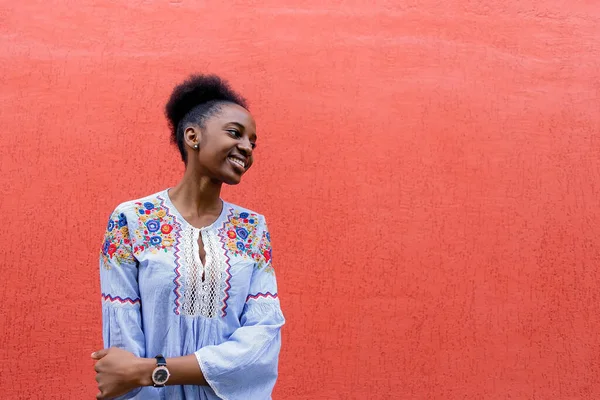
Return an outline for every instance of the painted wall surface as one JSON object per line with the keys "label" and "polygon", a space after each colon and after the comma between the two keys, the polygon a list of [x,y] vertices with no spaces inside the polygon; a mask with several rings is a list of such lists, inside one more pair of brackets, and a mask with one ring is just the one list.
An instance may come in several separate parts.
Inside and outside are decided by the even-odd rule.
{"label": "painted wall surface", "polygon": [[1,227],[0,392],[4,399],[89,399],[96,393],[90,352],[101,346],[100,299],[97,258],[108,215],[117,204],[176,184],[184,168],[170,143],[162,108],[173,86],[193,71],[222,73],[250,100],[260,138],[256,164],[241,185],[225,190],[225,198],[265,214],[270,225],[283,308],[287,318],[276,399],[600,399],[600,53],[600,2],[588,0],[318,1],[61,0],[0,1],[0,185]]}

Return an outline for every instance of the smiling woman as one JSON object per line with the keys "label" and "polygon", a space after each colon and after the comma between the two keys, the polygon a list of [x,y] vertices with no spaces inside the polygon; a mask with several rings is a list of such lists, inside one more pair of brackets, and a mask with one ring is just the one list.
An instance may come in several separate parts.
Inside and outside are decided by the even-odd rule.
{"label": "smiling woman", "polygon": [[104,349],[94,352],[99,392],[96,398],[144,399],[269,399],[277,378],[280,334],[284,320],[280,307],[275,276],[271,263],[270,235],[264,217],[257,213],[221,200],[222,183],[236,185],[252,164],[257,137],[255,122],[243,98],[231,90],[226,82],[214,75],[194,75],[175,88],[166,107],[166,114],[172,128],[172,140],[178,147],[187,169],[178,185],[143,198],[125,202],[116,208],[109,219],[100,256]]}

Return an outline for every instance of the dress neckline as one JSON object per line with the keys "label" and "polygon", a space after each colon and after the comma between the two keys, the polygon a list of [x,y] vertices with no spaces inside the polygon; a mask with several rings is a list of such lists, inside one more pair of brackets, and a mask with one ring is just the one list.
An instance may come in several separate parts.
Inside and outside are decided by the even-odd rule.
{"label": "dress neckline", "polygon": [[171,200],[169,193],[171,188],[168,188],[163,191],[162,195],[163,199],[170,211],[182,224],[195,230],[202,231],[209,230],[216,227],[222,220],[225,216],[227,211],[227,204],[224,200],[220,199],[222,203],[222,209],[218,217],[210,224],[204,227],[198,228],[189,223],[181,214]]}

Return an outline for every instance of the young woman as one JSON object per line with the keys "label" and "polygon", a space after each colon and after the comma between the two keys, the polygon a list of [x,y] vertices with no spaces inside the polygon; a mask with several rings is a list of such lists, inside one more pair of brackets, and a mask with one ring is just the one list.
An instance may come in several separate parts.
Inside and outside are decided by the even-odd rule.
{"label": "young woman", "polygon": [[166,114],[172,129],[172,140],[178,147],[186,167],[184,175],[178,185],[143,198],[126,202],[118,206],[109,219],[100,258],[104,349],[93,352],[100,399],[112,398],[149,400],[156,399],[233,399],[254,400],[269,399],[276,380],[280,345],[280,329],[284,323],[278,297],[275,275],[271,263],[270,237],[264,217],[258,213],[221,200],[222,184],[236,185],[253,163],[253,153],[257,139],[255,122],[244,100],[216,75],[194,75],[175,88],[166,107]]}

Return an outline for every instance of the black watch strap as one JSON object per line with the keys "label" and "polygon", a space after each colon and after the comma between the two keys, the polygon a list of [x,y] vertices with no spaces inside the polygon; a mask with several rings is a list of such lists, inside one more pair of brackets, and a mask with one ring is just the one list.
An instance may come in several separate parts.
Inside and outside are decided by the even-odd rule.
{"label": "black watch strap", "polygon": [[157,361],[157,366],[166,366],[166,360],[163,356],[159,354],[160,355],[155,356],[155,357]]}

